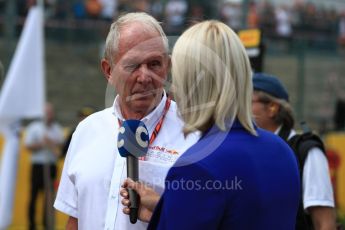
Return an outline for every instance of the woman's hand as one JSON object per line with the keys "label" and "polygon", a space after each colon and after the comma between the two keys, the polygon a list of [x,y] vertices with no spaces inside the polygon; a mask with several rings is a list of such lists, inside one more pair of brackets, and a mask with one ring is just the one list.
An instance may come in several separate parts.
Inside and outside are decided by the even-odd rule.
{"label": "woman's hand", "polygon": [[120,194],[122,197],[121,203],[126,207],[123,208],[123,212],[128,215],[129,215],[130,211],[129,206],[130,206],[130,202],[127,189],[132,189],[136,191],[140,198],[140,204],[138,212],[138,217],[141,221],[148,222],[150,221],[153,212],[155,207],[160,199],[160,195],[154,191],[151,187],[147,186],[144,184],[139,182],[135,182],[129,178],[127,178],[123,184],[122,187],[124,187],[120,190]]}

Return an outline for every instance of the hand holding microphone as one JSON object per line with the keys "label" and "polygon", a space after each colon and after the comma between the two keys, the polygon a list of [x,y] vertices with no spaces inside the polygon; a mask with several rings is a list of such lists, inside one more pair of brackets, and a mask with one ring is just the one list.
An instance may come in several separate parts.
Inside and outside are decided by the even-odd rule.
{"label": "hand holding microphone", "polygon": [[[118,139],[118,150],[121,156],[127,158],[127,176],[134,181],[138,181],[139,177],[138,172],[138,157],[142,157],[147,153],[149,142],[149,135],[146,127],[142,121],[136,120],[125,120],[119,130]],[[137,192],[132,189],[128,189],[129,198],[130,202],[130,222],[133,224],[137,222],[138,216],[139,202],[139,198]]]}
{"label": "hand holding microphone", "polygon": [[151,219],[154,210],[159,201],[160,197],[160,195],[152,188],[143,183],[137,182],[135,182],[129,178],[127,178],[123,184],[121,191],[120,189],[120,194],[122,198],[121,203],[124,205],[123,212],[128,215],[130,214],[130,203],[128,195],[128,189],[132,189],[136,191],[140,197],[140,205],[138,215],[138,219],[139,219],[144,222],[148,223]]}

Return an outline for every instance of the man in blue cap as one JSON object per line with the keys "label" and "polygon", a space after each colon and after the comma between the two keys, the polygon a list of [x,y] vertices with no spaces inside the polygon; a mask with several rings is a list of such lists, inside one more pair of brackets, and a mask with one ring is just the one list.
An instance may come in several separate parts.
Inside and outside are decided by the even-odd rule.
{"label": "man in blue cap", "polygon": [[[296,224],[296,229],[335,229],[335,217],[333,191],[330,180],[329,173],[328,163],[322,148],[315,146],[311,146],[306,152],[302,162],[299,156],[300,152],[294,149],[300,164],[302,188],[302,198],[300,210]],[[273,132],[281,137],[291,145],[291,141],[296,137],[296,133],[293,128],[294,126],[294,119],[292,109],[289,103],[289,96],[286,89],[278,78],[264,73],[258,73],[253,75],[253,85],[254,89],[252,103],[252,108],[255,120],[258,126],[269,131]]]}

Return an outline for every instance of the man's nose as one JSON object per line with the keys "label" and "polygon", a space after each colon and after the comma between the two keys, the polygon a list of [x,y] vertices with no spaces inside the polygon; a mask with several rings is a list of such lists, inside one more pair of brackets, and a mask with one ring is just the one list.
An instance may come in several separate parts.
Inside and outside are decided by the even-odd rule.
{"label": "man's nose", "polygon": [[150,70],[148,69],[146,64],[142,64],[144,65],[141,65],[138,72],[137,81],[141,83],[148,83],[152,81],[152,74]]}

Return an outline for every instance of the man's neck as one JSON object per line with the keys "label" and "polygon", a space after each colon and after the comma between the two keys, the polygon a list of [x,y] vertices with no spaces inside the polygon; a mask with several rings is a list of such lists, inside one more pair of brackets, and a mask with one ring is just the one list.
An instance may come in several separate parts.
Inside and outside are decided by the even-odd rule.
{"label": "man's neck", "polygon": [[141,110],[137,110],[137,111],[131,109],[125,106],[120,106],[121,113],[124,119],[133,119],[140,120],[149,114],[158,106],[159,102],[158,102],[146,109]]}
{"label": "man's neck", "polygon": [[135,112],[137,111],[130,111],[125,109],[121,109],[121,111],[123,118],[127,120],[127,119],[131,119],[140,120],[146,116],[146,115],[150,113],[150,112],[141,111]]}

